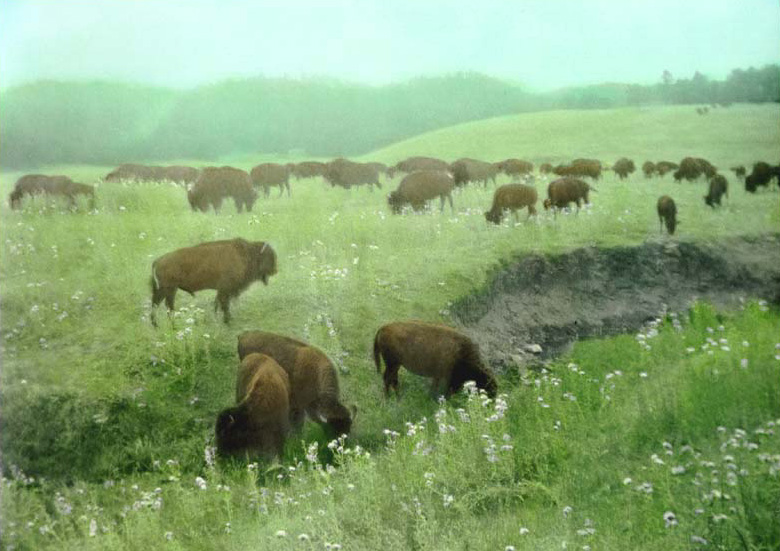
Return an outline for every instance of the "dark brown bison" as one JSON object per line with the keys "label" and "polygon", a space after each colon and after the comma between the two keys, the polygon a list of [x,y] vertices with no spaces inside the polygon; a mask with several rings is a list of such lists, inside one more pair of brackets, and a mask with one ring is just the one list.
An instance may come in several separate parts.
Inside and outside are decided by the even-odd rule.
{"label": "dark brown bison", "polygon": [[275,186],[279,187],[280,198],[286,188],[289,198],[291,191],[289,181],[290,170],[287,166],[275,163],[263,163],[251,168],[250,177],[253,185],[263,189],[263,193],[265,197],[269,197],[271,187]]}
{"label": "dark brown bison", "polygon": [[75,207],[77,196],[82,195],[89,199],[89,208],[94,208],[94,187],[72,181],[69,177],[60,175],[54,176],[33,174],[20,177],[15,184],[13,191],[9,195],[9,204],[12,209],[20,208],[23,197],[42,195],[53,197],[59,196],[67,199],[69,207]]}
{"label": "dark brown bison", "polygon": [[339,158],[328,163],[325,172],[325,179],[330,183],[332,187],[339,186],[348,189],[352,187],[363,185],[368,185],[372,191],[374,186],[380,189],[382,188],[379,178],[379,173],[376,167],[370,164],[358,163],[343,158]]}
{"label": "dark brown bison", "polygon": [[631,174],[636,170],[635,166],[634,161],[626,158],[620,158],[613,166],[613,171],[618,175],[621,180],[624,179]]}
{"label": "dark brown bison", "polygon": [[207,211],[210,206],[218,213],[225,197],[232,197],[238,212],[242,212],[244,206],[250,213],[257,198],[257,193],[252,187],[249,176],[245,171],[230,167],[225,166],[221,167],[207,167],[202,170],[197,181],[188,192],[188,200],[192,210]]}
{"label": "dark brown bison", "polygon": [[376,170],[378,174],[383,175],[387,175],[389,169],[388,166],[383,163],[379,162],[368,162],[364,164]]}
{"label": "dark brown bison", "polygon": [[679,168],[678,164],[668,161],[659,161],[656,165],[656,170],[659,176],[662,177],[668,173]]}
{"label": "dark brown bison", "polygon": [[186,166],[174,165],[172,166],[159,167],[159,181],[168,181],[184,185],[193,184],[196,182],[200,174],[200,170],[192,167]]}
{"label": "dark brown bison", "polygon": [[494,166],[501,172],[509,176],[523,176],[527,174],[531,174],[533,171],[534,165],[527,161],[512,158],[495,163]]}
{"label": "dark brown bison", "polygon": [[753,167],[750,175],[745,178],[745,190],[752,193],[756,191],[759,186],[767,187],[772,179],[773,178],[778,178],[778,184],[780,184],[780,166],[774,167],[765,162],[756,162]]}
{"label": "dark brown bison", "polygon": [[413,172],[424,170],[434,170],[445,171],[449,170],[449,164],[442,160],[430,157],[416,156],[400,161],[388,169],[388,176],[393,178],[397,172],[409,174]]}
{"label": "dark brown bison", "polygon": [[268,459],[282,456],[286,437],[290,429],[290,381],[287,373],[275,360],[263,354],[252,353],[242,359],[238,374],[236,389],[236,406],[226,409],[219,413],[215,427],[217,452],[222,456],[238,455],[244,453],[252,457],[258,456]]}
{"label": "dark brown bison", "polygon": [[651,161],[646,161],[642,166],[642,170],[646,178],[651,178],[657,171],[655,163]]}
{"label": "dark brown bison", "polygon": [[595,189],[585,182],[575,178],[565,177],[552,181],[548,186],[548,197],[543,204],[546,211],[551,208],[558,209],[566,208],[572,202],[576,203],[578,211],[583,201],[586,205],[590,202],[588,196],[590,191]]}
{"label": "dark brown bison", "polygon": [[511,210],[517,221],[517,211],[527,206],[529,217],[536,214],[536,210],[535,206],[538,199],[538,194],[534,187],[517,183],[500,186],[494,193],[491,209],[485,213],[486,220],[495,224],[499,224],[506,210]]}
{"label": "dark brown bison", "polygon": [[715,205],[721,206],[721,197],[725,194],[728,198],[728,182],[724,176],[718,174],[710,179],[708,195],[704,196],[705,204],[714,208]]}
{"label": "dark brown bison", "polygon": [[324,176],[326,167],[326,163],[315,161],[305,161],[293,165],[290,169],[290,173],[298,180],[318,177],[320,176]]}
{"label": "dark brown bison", "polygon": [[701,158],[686,157],[681,161],[679,166],[673,175],[674,179],[678,182],[684,179],[690,182],[697,179],[703,175],[708,179],[712,178],[716,174],[717,170],[710,162],[705,159]]}
{"label": "dark brown bison", "polygon": [[730,170],[734,172],[736,177],[741,180],[745,178],[746,176],[746,169],[743,164],[738,166],[733,166]]}
{"label": "dark brown bison", "polygon": [[290,417],[293,427],[298,431],[301,427],[306,413],[314,421],[330,428],[336,435],[349,434],[354,414],[354,407],[352,414],[340,401],[339,382],[336,368],[322,351],[306,343],[286,336],[260,331],[247,331],[238,336],[238,353],[241,360],[253,353],[261,353],[271,357],[287,372],[290,382]]}
{"label": "dark brown bison", "polygon": [[657,206],[657,212],[659,217],[659,221],[661,226],[660,231],[663,232],[663,225],[665,224],[669,234],[673,235],[675,231],[677,223],[676,217],[677,211],[674,200],[669,195],[663,195],[658,199]]}
{"label": "dark brown bison", "polygon": [[388,202],[394,215],[400,213],[403,206],[408,204],[416,211],[422,210],[428,201],[437,197],[440,197],[440,210],[443,211],[445,199],[448,199],[452,210],[454,210],[451,192],[454,188],[454,179],[449,172],[434,170],[421,170],[408,175],[401,181],[397,189],[388,195]]}
{"label": "dark brown bison", "polygon": [[495,165],[474,159],[464,158],[455,161],[448,167],[452,174],[456,186],[461,186],[473,182],[482,182],[486,188],[489,180],[494,184],[499,170]]}
{"label": "dark brown bison", "polygon": [[580,177],[589,177],[597,180],[601,177],[602,167],[600,161],[592,159],[576,159],[568,165],[559,165],[553,168],[552,172],[557,175],[561,176]]}
{"label": "dark brown bison", "polygon": [[154,172],[153,167],[137,164],[128,163],[121,165],[106,175],[103,179],[105,182],[114,183],[125,181],[130,181],[145,182],[154,180]]}
{"label": "dark brown bison", "polygon": [[548,162],[544,163],[542,163],[539,168],[540,173],[543,174],[549,174],[553,172],[554,168],[552,164]]}
{"label": "dark brown bison", "polygon": [[480,356],[478,346],[468,337],[452,328],[443,325],[416,321],[400,321],[387,324],[379,328],[375,336],[373,350],[375,364],[378,374],[381,369],[381,359],[386,364],[383,376],[385,393],[387,396],[392,388],[398,395],[398,372],[401,365],[415,374],[433,379],[431,389],[433,393],[437,393],[442,382],[446,385],[446,396],[450,396],[459,390],[465,382],[472,380],[491,397],[495,397],[497,390],[496,380],[492,372],[483,362]]}
{"label": "dark brown bison", "polygon": [[156,307],[164,298],[169,312],[173,311],[176,292],[181,289],[191,294],[204,289],[216,289],[215,307],[215,313],[218,307],[222,308],[225,324],[230,322],[229,301],[241,294],[253,281],[260,280],[267,285],[269,277],[277,273],[277,264],[276,253],[267,242],[249,242],[240,238],[235,239],[202,243],[196,246],[179,249],[162,256],[153,261],[151,281],[152,299],[151,322],[156,326]]}

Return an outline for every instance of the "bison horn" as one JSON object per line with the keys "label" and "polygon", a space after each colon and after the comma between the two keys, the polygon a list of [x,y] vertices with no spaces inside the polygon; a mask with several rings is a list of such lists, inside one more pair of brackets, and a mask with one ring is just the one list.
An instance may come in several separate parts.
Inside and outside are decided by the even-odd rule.
{"label": "bison horn", "polygon": [[261,248],[260,253],[262,254],[264,252],[268,245],[267,242],[264,242],[262,247]]}

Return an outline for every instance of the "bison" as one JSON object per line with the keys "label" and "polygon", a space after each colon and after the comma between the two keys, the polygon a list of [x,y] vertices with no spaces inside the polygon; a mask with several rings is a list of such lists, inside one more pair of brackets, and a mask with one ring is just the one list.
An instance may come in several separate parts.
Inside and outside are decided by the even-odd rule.
{"label": "bison", "polygon": [[408,158],[397,163],[388,169],[388,176],[392,178],[399,172],[409,174],[413,172],[424,170],[434,170],[445,171],[449,170],[449,164],[442,160],[430,157],[417,156]]}
{"label": "bison", "polygon": [[650,178],[657,172],[657,168],[655,163],[651,161],[646,161],[642,166],[642,170],[646,178]]}
{"label": "bison", "polygon": [[505,210],[512,210],[516,221],[517,219],[517,210],[528,206],[528,213],[529,217],[536,214],[536,210],[535,206],[538,199],[538,194],[534,187],[517,183],[500,186],[494,193],[491,209],[484,214],[487,221],[499,224],[503,216]]}
{"label": "bison", "polygon": [[737,166],[731,167],[731,169],[730,170],[734,172],[736,177],[740,180],[743,180],[746,176],[746,169],[743,165],[739,165]]}
{"label": "bison", "polygon": [[154,180],[154,167],[144,165],[128,163],[121,165],[106,175],[103,180],[109,183],[117,183],[123,181],[135,181],[142,182]]}
{"label": "bison", "polygon": [[[354,186],[364,185],[375,186],[380,189],[382,188],[379,178],[379,173],[376,167],[371,164],[358,163],[341,158],[331,161],[327,166],[325,172],[325,179],[330,183],[332,187],[339,186],[348,189]],[[373,191],[373,186],[369,188]]]}
{"label": "bison", "polygon": [[601,177],[602,166],[600,161],[592,159],[575,159],[570,165],[558,165],[551,171],[558,176],[583,177],[589,177],[597,180]]}
{"label": "bison", "polygon": [[171,166],[160,167],[159,171],[160,181],[168,181],[185,185],[194,184],[197,180],[200,174],[200,170],[192,167],[186,166],[175,165]]}
{"label": "bison", "polygon": [[225,166],[221,167],[207,167],[202,170],[198,179],[188,192],[188,201],[193,211],[198,210],[205,212],[211,205],[218,214],[224,197],[232,197],[238,212],[242,212],[244,206],[250,213],[257,198],[257,193],[252,187],[249,176],[245,171],[230,167]]}
{"label": "bison", "polygon": [[613,166],[613,171],[618,175],[621,180],[625,179],[628,175],[632,174],[636,170],[635,166],[634,161],[626,158],[620,158]]}
{"label": "bison", "polygon": [[495,184],[497,175],[499,170],[495,165],[474,159],[462,158],[455,161],[450,165],[449,169],[453,176],[454,182],[457,187],[472,182],[482,182],[486,188],[489,179]]}
{"label": "bison", "polygon": [[290,381],[287,373],[276,361],[264,354],[252,353],[242,359],[238,373],[236,389],[236,406],[226,409],[219,413],[215,427],[217,453],[222,456],[238,455],[244,452],[252,456],[260,456],[268,459],[282,456],[285,440],[290,428]]}
{"label": "bison", "polygon": [[260,331],[247,331],[238,336],[238,355],[242,360],[253,353],[262,353],[274,359],[288,373],[290,384],[290,418],[294,429],[300,430],[306,413],[310,419],[331,429],[337,435],[350,434],[355,408],[351,411],[340,402],[339,383],[336,368],[322,351],[304,342],[282,335]]}
{"label": "bison", "polygon": [[319,176],[324,176],[326,167],[326,163],[315,161],[304,161],[291,166],[290,173],[298,180],[318,177]]}
{"label": "bison", "polygon": [[20,208],[22,200],[26,195],[32,197],[39,195],[66,197],[69,207],[75,206],[78,195],[83,195],[89,198],[89,208],[94,208],[94,186],[73,182],[68,176],[52,176],[36,174],[21,176],[15,184],[13,191],[9,195],[9,204],[12,209]]}
{"label": "bison", "polygon": [[495,163],[494,166],[501,172],[509,176],[515,177],[530,174],[533,172],[534,165],[527,161],[512,158]]}
{"label": "bison", "polygon": [[400,213],[403,206],[409,204],[416,211],[422,210],[425,206],[426,202],[436,197],[440,197],[440,210],[443,211],[445,199],[448,199],[452,210],[454,209],[451,192],[454,188],[454,179],[450,173],[436,170],[423,170],[407,175],[400,183],[397,189],[388,195],[388,202],[394,215]]}
{"label": "bison", "polygon": [[668,232],[671,236],[674,234],[677,223],[676,217],[677,211],[674,200],[669,195],[663,195],[658,199],[657,206],[657,212],[659,217],[660,231],[663,232],[663,225],[665,224]]}
{"label": "bison", "polygon": [[497,390],[497,382],[492,372],[483,362],[480,356],[478,346],[468,337],[452,328],[443,325],[418,321],[400,321],[387,324],[379,328],[374,339],[373,351],[375,366],[379,374],[381,370],[381,359],[386,364],[383,376],[385,394],[388,395],[393,388],[398,396],[398,372],[401,365],[415,374],[433,379],[431,389],[432,393],[436,393],[443,382],[446,386],[446,395],[450,396],[459,390],[465,382],[472,380],[491,397],[495,397]]}
{"label": "bison", "polygon": [[717,170],[710,162],[705,159],[701,158],[685,157],[680,163],[678,168],[673,175],[674,179],[678,182],[684,179],[690,182],[696,180],[703,174],[708,180],[716,174]]}
{"label": "bison", "polygon": [[721,198],[724,194],[728,197],[728,182],[724,176],[717,174],[710,181],[708,194],[704,196],[705,204],[713,208],[716,205],[720,206]]}
{"label": "bison", "polygon": [[553,172],[554,168],[552,164],[548,162],[544,163],[542,163],[539,168],[540,173],[543,174],[549,174]]}
{"label": "bison", "polygon": [[778,178],[778,184],[780,184],[780,166],[774,167],[765,162],[757,162],[754,165],[750,175],[745,178],[745,190],[752,193],[757,190],[758,186],[768,186],[773,177]]}
{"label": "bison", "polygon": [[229,301],[238,296],[254,281],[261,280],[266,286],[270,277],[277,273],[277,260],[275,251],[266,241],[250,242],[240,238],[235,239],[202,243],[192,247],[182,248],[166,254],[153,261],[150,283],[152,291],[151,322],[156,327],[156,307],[164,298],[170,315],[174,308],[174,301],[177,290],[181,289],[193,295],[196,291],[214,288],[217,292],[214,305],[215,313],[218,307],[222,308],[225,324],[230,322]]}
{"label": "bison", "polygon": [[678,164],[668,161],[659,161],[656,165],[656,170],[659,176],[662,177],[673,170],[677,170],[680,166]]}
{"label": "bison", "polygon": [[262,163],[252,168],[250,174],[251,181],[253,186],[262,188],[265,198],[269,197],[271,186],[279,186],[279,196],[281,197],[286,187],[289,198],[291,191],[289,181],[290,169],[285,165],[274,163]]}
{"label": "bison", "polygon": [[548,186],[548,197],[543,204],[546,211],[551,208],[560,209],[564,208],[573,202],[577,204],[578,211],[583,201],[587,205],[589,202],[588,195],[591,190],[596,191],[590,185],[583,181],[575,178],[567,177],[552,181]]}

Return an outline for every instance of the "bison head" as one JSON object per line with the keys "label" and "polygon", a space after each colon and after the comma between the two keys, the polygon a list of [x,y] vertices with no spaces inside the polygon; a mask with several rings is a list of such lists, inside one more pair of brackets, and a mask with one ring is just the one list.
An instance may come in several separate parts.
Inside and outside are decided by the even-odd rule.
{"label": "bison head", "polygon": [[484,214],[487,221],[496,224],[500,224],[501,220],[501,214],[498,212],[490,211],[486,211]]}
{"label": "bison head", "polygon": [[247,415],[239,406],[221,411],[216,421],[215,430],[217,453],[221,456],[227,456],[235,454],[246,448],[250,441],[251,435],[249,429],[250,423]]}
{"label": "bison head", "polygon": [[252,269],[256,279],[260,279],[267,286],[269,277],[277,273],[277,257],[273,248],[267,242],[255,242],[251,244]]}
{"label": "bison head", "polygon": [[403,202],[397,191],[392,191],[388,196],[388,203],[391,209],[394,214],[399,214],[403,205]]}

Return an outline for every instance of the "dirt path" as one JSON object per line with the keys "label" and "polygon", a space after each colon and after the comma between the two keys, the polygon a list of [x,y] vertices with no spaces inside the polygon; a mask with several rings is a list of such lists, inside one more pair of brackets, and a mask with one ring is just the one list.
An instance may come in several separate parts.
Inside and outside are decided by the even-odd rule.
{"label": "dirt path", "polygon": [[780,233],[762,236],[734,238],[704,243],[665,241],[648,242],[638,247],[584,248],[557,256],[527,255],[494,276],[483,292],[460,300],[452,308],[456,321],[479,342],[483,354],[495,369],[530,358],[529,345],[541,345],[541,357],[548,358],[564,351],[577,339],[635,331],[664,311],[682,311],[698,298],[722,307],[735,307],[743,299],[758,298],[780,303]]}

